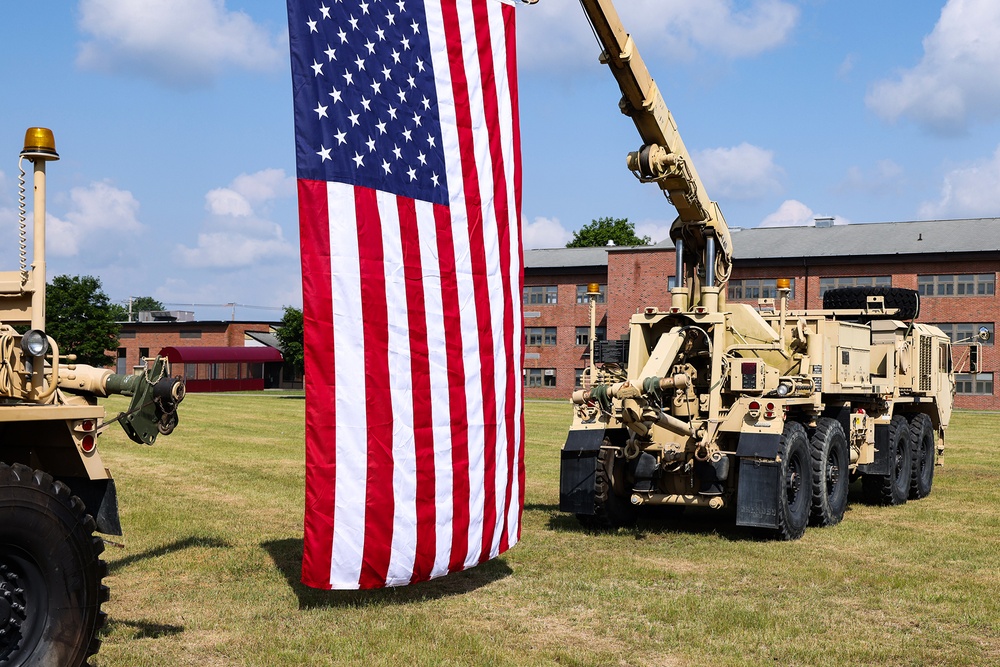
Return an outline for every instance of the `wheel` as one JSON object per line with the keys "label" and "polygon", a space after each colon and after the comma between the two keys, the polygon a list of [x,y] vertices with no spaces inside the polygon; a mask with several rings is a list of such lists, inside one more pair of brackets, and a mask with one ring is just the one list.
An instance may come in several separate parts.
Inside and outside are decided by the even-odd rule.
{"label": "wheel", "polygon": [[610,529],[632,525],[636,522],[637,510],[630,502],[628,498],[618,494],[615,490],[616,483],[621,489],[625,471],[625,458],[616,457],[614,450],[601,448],[596,461],[595,499],[595,511],[593,515],[578,514],[577,517],[581,524],[589,528]]}
{"label": "wheel", "polygon": [[810,520],[813,525],[830,526],[840,522],[846,509],[848,497],[850,459],[847,441],[841,424],[836,419],[822,418],[818,423],[810,443],[812,482],[811,515]]}
{"label": "wheel", "polygon": [[780,481],[778,489],[777,524],[776,532],[781,539],[792,540],[800,538],[803,534],[809,520],[812,488],[812,468],[810,464],[809,439],[803,426],[795,422],[786,422],[778,454],[780,458]]}
{"label": "wheel", "polygon": [[79,667],[101,646],[96,634],[106,619],[100,605],[108,599],[108,588],[101,583],[108,570],[99,556],[103,549],[103,541],[92,534],[97,526],[78,497],[72,496],[69,487],[45,473],[20,464],[0,464],[0,663],[8,667],[26,667],[36,665],[58,665],[62,667]]}
{"label": "wheel", "polygon": [[[900,313],[890,316],[894,319],[911,320],[916,318],[919,313],[919,293],[915,290],[900,288],[880,286],[871,286],[867,287],[847,287],[831,289],[823,294],[823,308],[835,310],[851,310],[867,308],[867,296],[882,296],[886,308],[900,308]],[[869,317],[864,319],[886,318],[886,316]]]}
{"label": "wheel", "polygon": [[923,498],[930,494],[933,481],[935,458],[934,429],[930,419],[926,414],[918,414],[909,423],[909,442],[912,459],[912,470],[910,478],[909,498],[914,499]]}
{"label": "wheel", "polygon": [[867,501],[874,504],[891,505],[899,505],[905,503],[909,494],[912,463],[910,443],[909,424],[905,417],[898,415],[893,417],[889,426],[888,445],[889,449],[890,471],[888,475],[877,475],[865,474],[862,479],[862,490]]}

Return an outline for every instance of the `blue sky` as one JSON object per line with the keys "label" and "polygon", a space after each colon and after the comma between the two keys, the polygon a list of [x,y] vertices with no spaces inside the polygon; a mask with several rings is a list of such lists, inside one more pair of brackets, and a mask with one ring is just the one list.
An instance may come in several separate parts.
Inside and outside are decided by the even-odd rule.
{"label": "blue sky", "polygon": [[[113,301],[146,294],[205,319],[231,317],[233,308],[183,305],[236,303],[239,319],[277,319],[282,305],[301,305],[294,175],[294,146],[284,1],[253,0],[81,0],[5,4],[0,29],[4,67],[0,75],[0,221],[0,267],[16,267],[17,155],[27,126],[52,127],[62,159],[49,167],[49,277],[62,273],[98,275]],[[920,0],[873,2],[850,0],[620,0],[619,9],[675,117],[712,198],[718,200],[731,227],[807,223],[820,214],[853,223],[1000,215],[1000,4],[992,0]],[[639,146],[634,127],[617,109],[618,92],[610,74],[597,60],[598,49],[576,0],[543,0],[518,11],[524,178],[524,234],[527,247],[562,246],[576,228],[600,216],[627,217],[656,241],[663,238],[674,213],[655,186],[641,186],[624,167],[625,154]]]}

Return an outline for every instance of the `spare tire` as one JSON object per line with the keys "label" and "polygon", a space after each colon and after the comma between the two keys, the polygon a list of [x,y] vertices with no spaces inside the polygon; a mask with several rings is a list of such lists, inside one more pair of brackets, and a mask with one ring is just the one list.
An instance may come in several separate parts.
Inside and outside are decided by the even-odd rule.
{"label": "spare tire", "polygon": [[856,319],[866,321],[874,319],[892,319],[911,320],[916,318],[919,313],[919,293],[915,290],[902,288],[879,286],[867,286],[863,287],[846,287],[827,290],[823,297],[823,308],[829,310],[854,310],[867,308],[867,297],[872,296],[882,296],[886,309],[899,309],[899,313],[892,315],[871,315],[849,316],[844,319]]}

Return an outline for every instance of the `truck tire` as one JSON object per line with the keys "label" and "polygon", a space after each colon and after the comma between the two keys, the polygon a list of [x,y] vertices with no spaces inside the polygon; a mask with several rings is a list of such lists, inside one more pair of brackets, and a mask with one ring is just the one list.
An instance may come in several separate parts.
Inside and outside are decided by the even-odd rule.
{"label": "truck tire", "polygon": [[812,467],[810,461],[810,451],[809,439],[803,426],[795,422],[786,422],[778,452],[780,460],[780,473],[777,504],[777,536],[784,540],[795,540],[802,536],[809,521],[812,491]]}
{"label": "truck tire", "polygon": [[888,444],[889,450],[890,472],[885,475],[865,474],[862,478],[862,488],[865,499],[871,504],[898,505],[905,503],[909,494],[912,471],[912,456],[910,441],[909,423],[905,417],[898,415],[892,418],[889,427]]}
{"label": "truck tire", "polygon": [[78,497],[71,495],[69,487],[45,473],[21,464],[0,464],[0,626],[0,663],[8,667],[26,667],[36,665],[58,665],[62,667],[80,667],[101,646],[97,634],[106,619],[100,605],[108,599],[108,589],[102,583],[108,567],[99,557],[104,547],[101,539],[93,535],[96,525]]}
{"label": "truck tire", "polygon": [[833,526],[842,520],[848,502],[849,470],[850,462],[848,445],[841,423],[835,419],[821,418],[811,439],[810,448],[812,473],[811,524],[818,526]]}
{"label": "truck tire", "polygon": [[595,487],[595,510],[593,515],[577,514],[578,521],[586,527],[593,529],[613,529],[633,525],[637,517],[637,509],[625,498],[616,494],[614,488],[616,481],[620,481],[625,472],[625,459],[615,456],[614,450],[602,448],[597,456]]}
{"label": "truck tire", "polygon": [[909,498],[914,499],[921,499],[930,494],[933,481],[935,458],[934,429],[929,416],[921,413],[912,418],[909,425],[909,441],[912,458],[912,469],[910,481]]}
{"label": "truck tire", "polygon": [[871,286],[867,287],[846,287],[827,290],[823,297],[823,308],[830,310],[846,310],[863,309],[867,307],[867,296],[883,296],[885,308],[897,308],[901,309],[898,314],[890,316],[870,316],[856,318],[864,320],[892,318],[890,319],[909,320],[915,319],[919,313],[919,293],[915,290],[900,288],[880,286]]}

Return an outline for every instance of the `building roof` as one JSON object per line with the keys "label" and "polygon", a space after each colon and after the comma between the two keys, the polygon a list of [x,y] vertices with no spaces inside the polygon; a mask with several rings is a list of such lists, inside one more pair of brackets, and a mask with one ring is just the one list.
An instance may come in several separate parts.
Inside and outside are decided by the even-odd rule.
{"label": "building roof", "polygon": [[245,335],[258,343],[265,346],[277,349],[281,351],[282,347],[280,342],[275,334],[269,332],[265,333],[263,332],[247,331]]}
{"label": "building roof", "polygon": [[160,350],[159,355],[167,357],[170,362],[175,363],[248,363],[283,362],[282,354],[274,348],[261,346],[244,347],[205,346],[203,347],[166,347]]}
{"label": "building roof", "polygon": [[586,267],[607,267],[607,247],[587,247],[585,248],[557,248],[528,250],[524,256],[525,269],[577,268]]}

